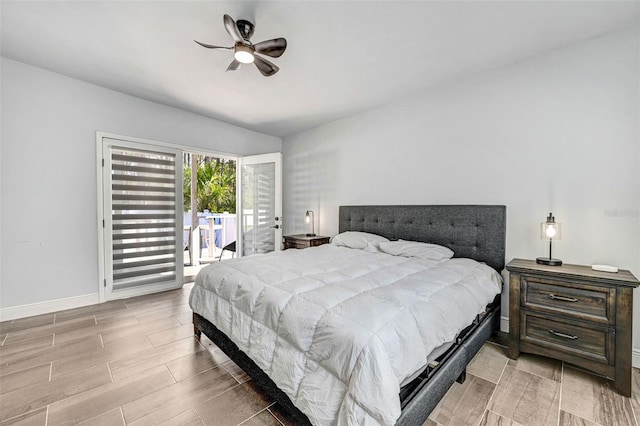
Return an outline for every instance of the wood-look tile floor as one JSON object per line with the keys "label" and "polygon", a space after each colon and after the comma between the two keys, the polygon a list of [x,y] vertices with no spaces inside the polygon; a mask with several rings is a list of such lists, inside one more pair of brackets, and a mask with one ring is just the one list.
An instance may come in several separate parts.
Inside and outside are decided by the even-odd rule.
{"label": "wood-look tile floor", "polygon": [[[63,424],[110,425],[293,425],[269,398],[257,388],[245,373],[204,336],[200,342],[194,340],[188,296],[193,284],[186,284],[182,289],[173,291],[0,323],[0,425],[56,425]],[[632,398],[625,398],[614,392],[608,382],[555,360],[524,354],[516,361],[507,358],[502,336],[498,335],[484,346],[469,366],[464,384],[454,384],[424,424],[429,426],[494,425],[550,425],[559,426],[588,425],[615,426],[638,425],[636,416],[640,414],[640,371],[633,369],[634,387]]]}

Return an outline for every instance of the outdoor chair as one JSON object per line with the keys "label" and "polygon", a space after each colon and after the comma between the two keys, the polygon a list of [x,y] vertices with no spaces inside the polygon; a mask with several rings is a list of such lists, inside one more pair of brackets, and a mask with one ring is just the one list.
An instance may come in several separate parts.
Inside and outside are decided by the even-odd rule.
{"label": "outdoor chair", "polygon": [[223,247],[222,248],[219,258],[219,261],[223,260],[222,259],[222,257],[225,251],[229,251],[233,253],[232,256],[233,259],[235,252],[236,254],[236,241],[234,241],[228,244]]}

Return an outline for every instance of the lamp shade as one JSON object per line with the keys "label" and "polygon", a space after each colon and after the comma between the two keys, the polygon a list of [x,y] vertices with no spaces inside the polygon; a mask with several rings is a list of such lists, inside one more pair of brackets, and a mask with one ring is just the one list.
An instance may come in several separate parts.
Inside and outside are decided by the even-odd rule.
{"label": "lamp shade", "polygon": [[555,221],[555,217],[550,212],[549,215],[546,220],[546,221],[541,223],[540,230],[540,239],[548,239],[561,240],[561,224]]}

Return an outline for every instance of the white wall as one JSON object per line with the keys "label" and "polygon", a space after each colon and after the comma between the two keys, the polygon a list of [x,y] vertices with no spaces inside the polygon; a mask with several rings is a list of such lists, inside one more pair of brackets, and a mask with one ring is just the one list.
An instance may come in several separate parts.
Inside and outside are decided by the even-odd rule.
{"label": "white wall", "polygon": [[98,294],[96,167],[96,130],[240,155],[281,151],[281,139],[254,132],[195,114],[149,102],[14,61],[2,57],[1,90],[2,149],[1,166],[2,232],[0,267],[0,308],[5,308]]}
{"label": "white wall", "polygon": [[[304,210],[313,209],[319,217],[319,235],[333,235],[337,232],[338,206],[344,204],[431,204],[460,203],[505,204],[507,208],[507,261],[515,257],[533,258],[547,254],[547,243],[539,239],[539,224],[551,210],[563,227],[562,240],[555,244],[554,255],[569,263],[587,264],[606,263],[629,269],[640,278],[640,161],[638,89],[640,73],[638,28],[593,39],[418,94],[402,101],[285,138],[283,144],[285,179],[285,233],[302,232]],[[635,291],[635,346],[640,347],[640,292]],[[506,296],[503,300],[503,316],[507,313]]]}

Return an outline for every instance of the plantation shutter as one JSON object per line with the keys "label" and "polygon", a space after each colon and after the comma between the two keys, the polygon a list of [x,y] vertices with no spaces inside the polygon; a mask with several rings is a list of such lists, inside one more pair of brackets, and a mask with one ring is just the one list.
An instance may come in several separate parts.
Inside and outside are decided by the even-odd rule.
{"label": "plantation shutter", "polygon": [[108,185],[105,209],[105,232],[111,237],[104,240],[110,248],[107,252],[107,293],[113,293],[130,291],[142,287],[156,287],[160,290],[179,287],[183,280],[182,178],[182,156],[180,151],[167,148],[114,140],[109,140],[105,146],[108,177],[105,181]]}

